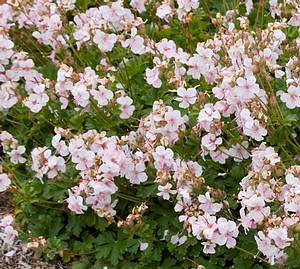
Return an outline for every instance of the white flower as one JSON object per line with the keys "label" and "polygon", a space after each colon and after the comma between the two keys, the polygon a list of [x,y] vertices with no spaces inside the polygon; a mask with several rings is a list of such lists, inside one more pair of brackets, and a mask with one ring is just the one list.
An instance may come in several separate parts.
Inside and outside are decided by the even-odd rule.
{"label": "white flower", "polygon": [[144,242],[145,243],[141,242],[140,243],[140,250],[143,251],[147,249],[149,245],[148,243]]}
{"label": "white flower", "polygon": [[161,197],[165,200],[169,200],[170,198],[170,194],[176,194],[177,191],[175,190],[171,190],[172,186],[170,183],[168,183],[164,186],[160,185],[159,184],[158,189],[160,192],[156,194],[159,196],[163,196]]}

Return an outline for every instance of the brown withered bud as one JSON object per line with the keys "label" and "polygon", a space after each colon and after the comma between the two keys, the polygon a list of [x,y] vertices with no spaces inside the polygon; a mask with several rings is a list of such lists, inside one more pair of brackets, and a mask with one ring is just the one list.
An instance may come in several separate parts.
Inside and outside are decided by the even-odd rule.
{"label": "brown withered bud", "polygon": [[148,207],[144,201],[138,208],[138,212],[142,214],[148,209]]}
{"label": "brown withered bud", "polygon": [[171,178],[170,174],[168,172],[167,174],[162,171],[159,170],[158,172],[157,170],[155,182],[160,184],[164,184],[168,182]]}
{"label": "brown withered bud", "polygon": [[258,64],[254,64],[252,67],[252,70],[254,74],[256,74],[260,73],[261,70],[259,65]]}
{"label": "brown withered bud", "polygon": [[274,172],[277,177],[282,177],[284,174],[284,172],[282,168],[280,167],[275,166],[274,168]]}
{"label": "brown withered bud", "polygon": [[288,170],[289,173],[291,173],[296,177],[300,177],[300,166],[298,165],[293,165],[295,166],[291,166]]}
{"label": "brown withered bud", "polygon": [[118,221],[117,224],[118,229],[119,228],[125,226],[125,222],[121,220],[122,221]]}
{"label": "brown withered bud", "polygon": [[277,100],[275,95],[273,94],[272,94],[269,99],[271,106],[275,107],[277,103]]}
{"label": "brown withered bud", "polygon": [[191,22],[194,15],[193,12],[189,12],[186,18],[186,22],[189,23]]}
{"label": "brown withered bud", "polygon": [[200,92],[198,94],[198,98],[197,99],[198,103],[202,106],[206,103],[207,97],[208,96],[204,93]]}
{"label": "brown withered bud", "polygon": [[193,188],[198,188],[204,184],[205,182],[204,178],[202,177],[194,177],[192,180],[192,184]]}
{"label": "brown withered bud", "polygon": [[211,191],[210,191],[213,198],[218,200],[221,199],[223,200],[225,197],[225,192],[219,189],[211,189]]}

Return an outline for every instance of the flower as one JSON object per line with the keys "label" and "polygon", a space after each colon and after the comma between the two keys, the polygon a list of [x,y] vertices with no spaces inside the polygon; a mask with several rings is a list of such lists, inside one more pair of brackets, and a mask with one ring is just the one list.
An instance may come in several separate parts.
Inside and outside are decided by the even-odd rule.
{"label": "flower", "polygon": [[51,143],[54,148],[56,149],[57,153],[61,155],[62,156],[67,156],[69,153],[68,147],[66,145],[65,141],[60,141],[61,137],[61,135],[60,134],[56,134],[52,139]]}
{"label": "flower", "polygon": [[161,4],[163,5],[158,6],[157,10],[156,11],[156,16],[157,16],[162,19],[168,20],[173,14],[171,7],[166,3]]}
{"label": "flower", "polygon": [[214,203],[210,197],[210,193],[208,192],[206,192],[205,195],[199,195],[198,198],[199,203],[200,201],[199,209],[203,210],[205,214],[206,213],[212,215],[213,215],[221,210],[222,206],[222,204]]}
{"label": "flower", "polygon": [[236,243],[235,237],[237,237],[239,232],[235,222],[231,221],[221,217],[221,218],[218,219],[217,224],[219,235],[217,235],[214,237],[213,237],[211,241],[214,243],[216,243],[219,245],[225,245],[225,243],[228,248],[232,248],[235,247]]}
{"label": "flower", "polygon": [[244,141],[240,144],[236,144],[231,147],[228,152],[233,158],[234,156],[234,161],[239,162],[240,162],[244,159],[250,158],[249,157],[250,155],[246,149],[248,148],[248,141]]}
{"label": "flower", "polygon": [[175,98],[176,101],[180,101],[179,107],[184,108],[188,108],[190,104],[195,104],[195,103],[197,99],[197,92],[195,88],[190,88],[186,89],[181,87],[177,89],[177,95],[181,97]]}
{"label": "flower", "polygon": [[113,47],[117,40],[117,36],[114,34],[109,34],[105,33],[100,30],[96,30],[96,33],[93,39],[93,40],[98,46],[101,51],[104,52],[112,51]]}
{"label": "flower", "polygon": [[73,95],[75,102],[79,105],[83,107],[86,107],[89,103],[89,96],[90,96],[88,91],[85,85],[81,84],[83,85],[74,86],[76,87],[72,88],[71,92]]}
{"label": "flower", "polygon": [[176,131],[181,124],[183,123],[183,119],[182,119],[180,111],[176,110],[169,110],[169,111],[165,113],[165,119],[167,123],[166,128],[172,131]]}
{"label": "flower", "polygon": [[69,209],[77,214],[83,214],[86,209],[87,211],[87,206],[84,206],[83,203],[83,199],[80,195],[76,196],[75,197],[69,189],[69,198],[66,199],[66,200],[68,203],[68,207]]}
{"label": "flower", "polygon": [[128,178],[130,182],[130,183],[135,184],[140,184],[141,182],[145,182],[148,178],[147,174],[144,172],[146,168],[144,164],[145,163],[140,162],[140,163],[134,165],[134,164],[129,168],[126,174],[126,178]]}
{"label": "flower", "polygon": [[144,0],[131,0],[130,5],[131,7],[135,9],[140,13],[144,11],[146,11],[146,9],[144,5]]}
{"label": "flower", "polygon": [[149,245],[147,242],[140,242],[140,250],[143,251],[147,249]]}
{"label": "flower", "polygon": [[11,183],[11,181],[6,173],[2,173],[1,175],[0,173],[0,192],[5,192],[3,191],[7,190]]}
{"label": "flower", "polygon": [[300,107],[300,87],[290,86],[287,93],[282,93],[280,97],[280,98],[286,105],[289,109],[293,109],[297,107]]}
{"label": "flower", "polygon": [[24,146],[17,146],[19,147],[15,150],[13,150],[7,154],[10,156],[10,160],[13,164],[22,163],[26,162],[26,160],[22,155],[25,151],[26,150]]}
{"label": "flower", "polygon": [[277,247],[281,248],[282,249],[290,245],[290,242],[294,240],[290,238],[288,238],[288,233],[287,229],[281,228],[271,228],[268,233],[268,237],[274,241]]}
{"label": "flower", "polygon": [[212,243],[208,241],[206,242],[204,242],[200,243],[204,246],[203,248],[203,252],[206,254],[214,254],[215,252],[215,250],[216,244]]}
{"label": "flower", "polygon": [[153,154],[154,161],[154,165],[156,169],[161,170],[166,170],[170,169],[174,161],[173,158],[174,154],[172,150],[168,148],[169,149],[166,149],[162,146],[158,146]]}
{"label": "flower", "polygon": [[175,194],[178,192],[175,190],[171,190],[172,186],[170,183],[167,183],[167,184],[163,186],[161,185],[158,186],[158,190],[161,191],[156,194],[159,196],[163,196],[161,197],[165,200],[169,200],[170,198],[170,194]]}
{"label": "flower", "polygon": [[222,143],[222,138],[220,137],[218,137],[214,134],[208,133],[207,135],[203,136],[201,142],[203,147],[207,148],[209,150],[216,150],[218,145],[221,145]]}
{"label": "flower", "polygon": [[135,109],[135,107],[136,106],[132,105],[133,101],[130,97],[126,96],[124,97],[120,97],[117,99],[117,103],[121,105],[121,111],[120,118],[123,119],[127,119],[131,117]]}
{"label": "flower", "polygon": [[5,38],[2,36],[0,36],[0,61],[7,59],[9,59],[13,54],[13,52],[12,48],[14,47],[14,43],[10,40]]}
{"label": "flower", "polygon": [[156,45],[159,52],[165,56],[167,58],[171,58],[175,56],[176,54],[176,45],[174,41],[172,40],[168,40],[165,38],[164,38]]}
{"label": "flower", "polygon": [[157,67],[152,68],[154,69],[147,68],[146,71],[146,81],[151,85],[156,88],[160,88],[162,84],[162,82],[159,77],[159,68]]}
{"label": "flower", "polygon": [[98,90],[92,90],[91,93],[94,98],[98,103],[99,106],[103,106],[107,105],[109,101],[113,98],[113,93],[112,91],[105,88],[104,86],[100,85],[99,87],[98,85]]}

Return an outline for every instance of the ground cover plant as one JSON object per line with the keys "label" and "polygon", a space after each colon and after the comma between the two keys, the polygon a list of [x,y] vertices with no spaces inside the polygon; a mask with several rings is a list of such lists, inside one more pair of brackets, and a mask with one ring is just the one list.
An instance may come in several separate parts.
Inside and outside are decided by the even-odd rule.
{"label": "ground cover plant", "polygon": [[0,246],[8,257],[14,255],[14,241],[21,240],[35,252],[37,258],[67,262],[75,269],[213,268],[300,268],[300,238],[300,64],[299,48],[300,4],[295,0],[226,1],[202,0],[153,1],[149,0],[113,1],[89,0],[9,0],[0,2],[0,193],[9,204],[9,210],[0,216]]}

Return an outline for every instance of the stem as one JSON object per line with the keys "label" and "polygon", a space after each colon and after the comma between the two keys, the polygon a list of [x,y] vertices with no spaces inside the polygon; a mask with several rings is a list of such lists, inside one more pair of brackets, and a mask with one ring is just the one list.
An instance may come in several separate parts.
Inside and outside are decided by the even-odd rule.
{"label": "stem", "polygon": [[124,194],[120,193],[117,193],[117,196],[126,200],[131,201],[137,203],[141,203],[144,201],[139,199],[138,199],[134,197]]}

